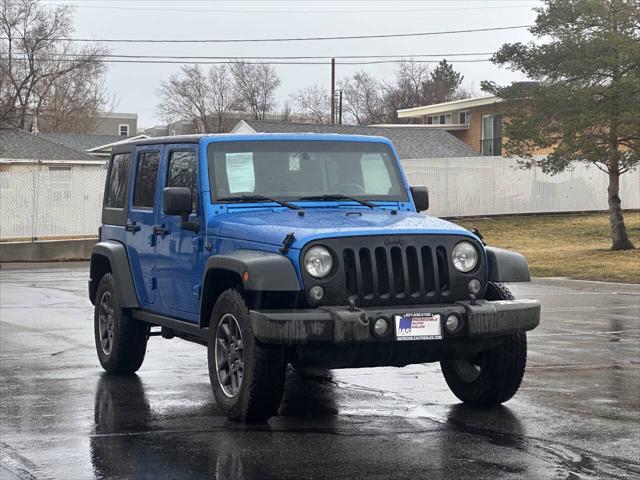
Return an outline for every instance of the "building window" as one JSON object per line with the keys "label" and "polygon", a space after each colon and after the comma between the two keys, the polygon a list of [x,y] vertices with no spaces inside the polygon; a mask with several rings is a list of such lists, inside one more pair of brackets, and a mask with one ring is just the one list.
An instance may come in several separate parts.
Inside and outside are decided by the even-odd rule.
{"label": "building window", "polygon": [[437,125],[445,125],[452,124],[452,113],[447,113],[445,114],[432,115],[426,117],[426,123],[432,125],[430,124]]}
{"label": "building window", "polygon": [[122,136],[129,136],[129,125],[127,124],[119,124],[119,135]]}
{"label": "building window", "polygon": [[48,166],[49,175],[47,177],[47,190],[49,194],[49,198],[54,202],[58,202],[71,199],[71,191],[72,183],[71,174],[72,166]]}
{"label": "building window", "polygon": [[470,112],[468,111],[461,111],[463,112],[459,112],[459,124],[469,124],[470,122]]}
{"label": "building window", "polygon": [[484,115],[482,118],[482,128],[481,151],[482,155],[487,156],[501,156],[502,139],[501,135],[502,123],[502,119],[501,115]]}

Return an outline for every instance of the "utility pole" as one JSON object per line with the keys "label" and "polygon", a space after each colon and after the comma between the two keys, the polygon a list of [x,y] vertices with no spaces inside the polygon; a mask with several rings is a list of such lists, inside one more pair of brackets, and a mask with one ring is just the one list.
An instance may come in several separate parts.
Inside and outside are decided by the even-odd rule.
{"label": "utility pole", "polygon": [[339,101],[338,116],[339,120],[338,122],[341,126],[342,124],[342,104],[343,94],[343,90],[342,87],[339,91]]}
{"label": "utility pole", "polygon": [[335,124],[336,117],[335,113],[335,58],[331,58],[331,84],[330,107],[331,112],[330,117],[330,123]]}

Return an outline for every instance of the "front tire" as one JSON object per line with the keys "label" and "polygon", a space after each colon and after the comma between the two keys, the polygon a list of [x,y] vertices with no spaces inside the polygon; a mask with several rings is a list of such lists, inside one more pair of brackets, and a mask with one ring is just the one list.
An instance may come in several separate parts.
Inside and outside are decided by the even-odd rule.
{"label": "front tire", "polygon": [[[527,349],[527,342],[526,333],[520,332],[503,338],[500,345],[489,350],[484,351],[473,357],[441,361],[441,368],[445,379],[449,387],[456,397],[468,404],[483,406],[494,406],[510,400],[517,392],[521,384],[526,367]],[[510,300],[515,298],[505,286],[489,282],[487,286],[487,292],[485,296],[486,300]]]}
{"label": "front tire", "polygon": [[147,325],[132,318],[129,310],[121,308],[114,278],[111,274],[105,274],[102,278],[98,287],[96,295],[94,314],[94,335],[97,354],[101,365],[108,373],[128,374],[136,372],[142,364],[145,356],[149,330]]}
{"label": "front tire", "polygon": [[251,326],[248,309],[241,293],[233,288],[222,293],[215,304],[210,321],[208,344],[208,362],[210,379],[214,396],[219,407],[230,420],[247,422],[264,421],[275,414],[281,402],[285,383],[286,362],[284,360],[282,348],[261,344],[255,339]]}

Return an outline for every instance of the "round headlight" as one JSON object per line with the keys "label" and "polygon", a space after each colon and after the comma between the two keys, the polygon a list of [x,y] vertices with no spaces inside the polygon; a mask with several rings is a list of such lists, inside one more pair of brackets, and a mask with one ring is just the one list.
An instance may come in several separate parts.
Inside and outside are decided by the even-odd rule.
{"label": "round headlight", "polygon": [[331,272],[333,265],[333,259],[331,254],[328,249],[322,246],[314,246],[307,251],[304,260],[304,265],[306,270],[312,277],[319,278],[325,277]]}
{"label": "round headlight", "polygon": [[468,272],[474,269],[478,262],[478,254],[476,248],[469,242],[464,241],[457,244],[453,249],[452,256],[453,263],[456,269],[461,272]]}

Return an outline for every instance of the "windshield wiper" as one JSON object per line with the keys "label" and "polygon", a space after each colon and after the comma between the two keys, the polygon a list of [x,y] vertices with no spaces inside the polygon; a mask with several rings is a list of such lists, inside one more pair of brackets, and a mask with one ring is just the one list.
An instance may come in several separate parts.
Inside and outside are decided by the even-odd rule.
{"label": "windshield wiper", "polygon": [[350,200],[370,208],[375,208],[374,204],[364,200],[349,196],[338,193],[332,193],[334,194],[329,194],[306,196],[300,197],[300,200],[316,200],[323,201],[346,200]]}
{"label": "windshield wiper", "polygon": [[244,195],[230,196],[218,198],[218,202],[223,202],[227,201],[234,202],[239,202],[266,201],[273,202],[285,207],[295,210],[299,210],[302,208],[298,206],[285,201],[279,200],[262,195],[258,194],[253,194],[249,195]]}

